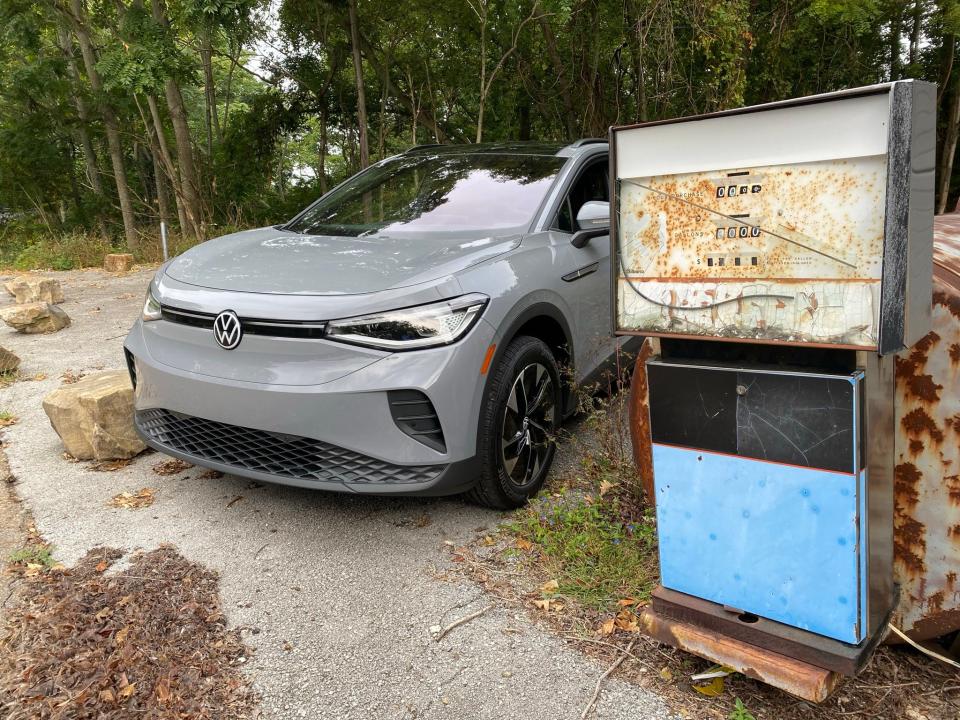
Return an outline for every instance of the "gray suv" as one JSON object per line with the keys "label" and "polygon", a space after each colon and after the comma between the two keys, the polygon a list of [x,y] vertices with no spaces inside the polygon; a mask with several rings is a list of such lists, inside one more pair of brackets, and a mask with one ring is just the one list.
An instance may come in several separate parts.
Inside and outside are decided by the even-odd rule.
{"label": "gray suv", "polygon": [[163,266],[150,284],[142,314],[125,340],[125,354],[136,394],[136,427],[145,442],[164,453],[223,472],[295,486],[362,493],[438,495],[468,492],[479,502],[497,508],[518,507],[540,489],[554,456],[553,438],[563,418],[574,409],[572,389],[603,372],[618,346],[610,334],[609,193],[607,143],[588,139],[568,145],[502,144],[420,147],[378,163],[342,183],[286,224],[227,235],[201,244]]}

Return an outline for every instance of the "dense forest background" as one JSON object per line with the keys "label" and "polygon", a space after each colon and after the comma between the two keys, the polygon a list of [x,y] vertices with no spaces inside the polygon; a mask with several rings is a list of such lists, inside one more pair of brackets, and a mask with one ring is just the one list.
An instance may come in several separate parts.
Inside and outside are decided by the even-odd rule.
{"label": "dense forest background", "polygon": [[937,208],[955,210],[960,170],[954,166],[960,118],[960,62],[955,62],[960,21],[960,0],[390,0],[0,0],[0,266],[63,268],[100,263],[104,250],[128,248],[144,260],[159,257],[158,230],[161,219],[171,227],[171,244],[180,248],[234,228],[282,221],[344,177],[374,161],[417,144],[508,140],[562,140],[605,135],[610,125],[686,115],[901,78],[922,78],[939,83]]}

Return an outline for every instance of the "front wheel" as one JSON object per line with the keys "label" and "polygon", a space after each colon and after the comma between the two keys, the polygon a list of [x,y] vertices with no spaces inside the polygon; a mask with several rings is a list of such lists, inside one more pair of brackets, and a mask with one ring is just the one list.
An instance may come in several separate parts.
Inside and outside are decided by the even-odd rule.
{"label": "front wheel", "polygon": [[478,451],[481,461],[481,476],[477,486],[470,493],[472,499],[488,507],[506,509],[522,506],[539,491],[552,463],[555,451],[555,436],[560,420],[561,386],[557,363],[548,346],[537,338],[521,336],[511,342],[496,366],[489,382],[487,396],[481,411],[478,439]]}

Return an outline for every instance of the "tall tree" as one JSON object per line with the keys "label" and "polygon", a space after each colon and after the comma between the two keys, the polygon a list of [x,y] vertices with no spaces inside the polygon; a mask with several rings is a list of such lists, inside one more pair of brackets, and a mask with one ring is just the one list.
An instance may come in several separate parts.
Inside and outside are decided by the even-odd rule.
{"label": "tall tree", "polygon": [[127,178],[124,156],[124,151],[119,132],[115,110],[105,95],[102,81],[97,66],[97,60],[88,22],[84,0],[70,0],[70,17],[83,59],[88,80],[98,103],[103,120],[123,223],[125,237],[130,250],[137,250],[139,246],[139,237],[137,233],[132,199]]}

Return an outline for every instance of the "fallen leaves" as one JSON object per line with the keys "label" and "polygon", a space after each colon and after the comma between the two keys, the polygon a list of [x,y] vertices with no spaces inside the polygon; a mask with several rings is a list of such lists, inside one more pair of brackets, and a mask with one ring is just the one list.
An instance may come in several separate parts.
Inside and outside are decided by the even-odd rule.
{"label": "fallen leaves", "polygon": [[65,384],[74,384],[84,377],[84,372],[74,373],[71,369],[67,369],[60,377],[61,381]]}
{"label": "fallen leaves", "polygon": [[171,459],[159,462],[153,465],[152,469],[155,474],[162,476],[169,476],[178,474],[193,467],[193,465],[182,460],[178,459]]}
{"label": "fallen leaves", "polygon": [[117,550],[98,548],[64,573],[46,573],[24,580],[6,609],[4,626],[0,630],[0,693],[7,720],[27,720],[33,717],[120,720],[133,717],[249,719],[257,716],[256,698],[237,666],[249,655],[237,631],[227,632],[223,622],[207,622],[208,618],[221,616],[216,574],[183,558],[172,547],[164,547],[132,558],[128,569],[108,575],[102,573],[122,555]]}
{"label": "fallen leaves", "polygon": [[599,489],[599,494],[601,498],[605,496],[610,490],[616,486],[616,484],[605,479],[600,482]]}
{"label": "fallen leaves", "polygon": [[127,509],[141,509],[149,506],[153,504],[155,500],[155,490],[149,487],[145,487],[133,493],[124,491],[114,496],[107,505],[113,507]]}
{"label": "fallen leaves", "polygon": [[559,584],[557,580],[551,579],[541,585],[541,592],[547,594],[552,593],[556,593],[559,588]]}

